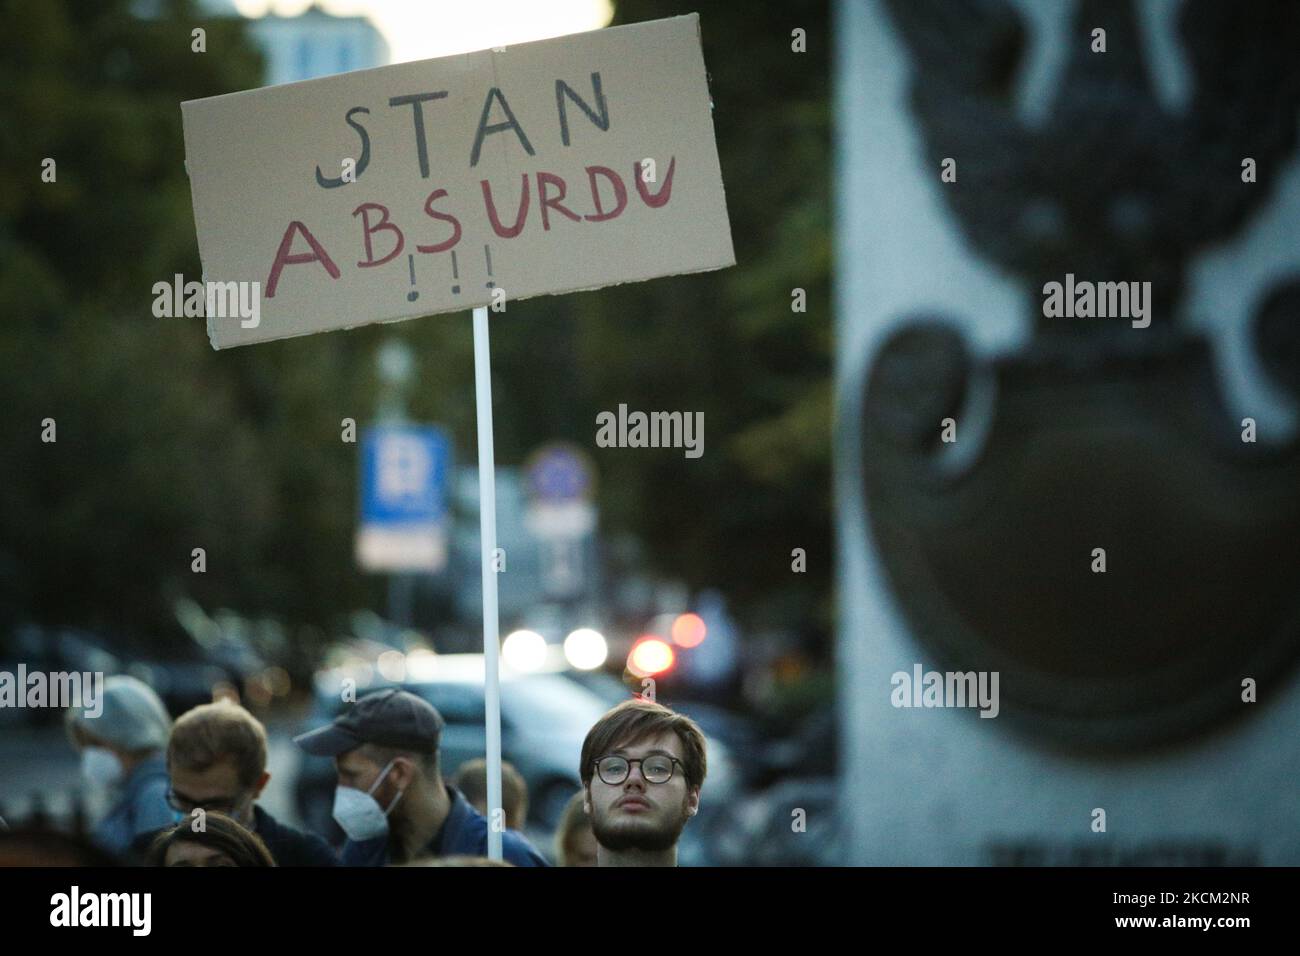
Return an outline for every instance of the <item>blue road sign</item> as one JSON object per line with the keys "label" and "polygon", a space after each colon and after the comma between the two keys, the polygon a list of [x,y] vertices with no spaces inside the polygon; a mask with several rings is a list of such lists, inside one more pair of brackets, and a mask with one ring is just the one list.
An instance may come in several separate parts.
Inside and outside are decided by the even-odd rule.
{"label": "blue road sign", "polygon": [[527,467],[529,487],[536,501],[557,503],[587,500],[591,495],[593,488],[592,472],[584,454],[579,450],[563,443],[552,443],[535,452]]}
{"label": "blue road sign", "polygon": [[451,443],[444,429],[423,425],[382,425],[363,431],[361,446],[361,524],[365,526],[435,524],[441,521],[447,510],[451,449]]}

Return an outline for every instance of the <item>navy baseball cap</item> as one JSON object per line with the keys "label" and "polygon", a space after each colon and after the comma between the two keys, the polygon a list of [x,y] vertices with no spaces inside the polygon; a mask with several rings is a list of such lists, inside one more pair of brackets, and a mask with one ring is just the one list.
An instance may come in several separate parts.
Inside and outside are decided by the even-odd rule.
{"label": "navy baseball cap", "polygon": [[403,690],[393,688],[371,693],[361,698],[329,725],[295,737],[293,742],[311,755],[336,757],[366,743],[423,753],[436,752],[444,722],[437,710],[421,697]]}

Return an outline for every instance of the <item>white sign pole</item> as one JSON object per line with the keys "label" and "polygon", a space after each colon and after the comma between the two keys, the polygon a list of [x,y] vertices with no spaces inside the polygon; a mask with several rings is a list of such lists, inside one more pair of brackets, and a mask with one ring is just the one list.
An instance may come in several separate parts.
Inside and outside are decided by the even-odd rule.
{"label": "white sign pole", "polygon": [[485,700],[488,828],[488,858],[502,860],[503,813],[499,813],[502,801],[499,672],[499,634],[497,581],[493,558],[496,549],[495,484],[488,316],[487,306],[473,309],[474,348],[479,467],[482,593],[483,601],[483,638],[485,673]]}

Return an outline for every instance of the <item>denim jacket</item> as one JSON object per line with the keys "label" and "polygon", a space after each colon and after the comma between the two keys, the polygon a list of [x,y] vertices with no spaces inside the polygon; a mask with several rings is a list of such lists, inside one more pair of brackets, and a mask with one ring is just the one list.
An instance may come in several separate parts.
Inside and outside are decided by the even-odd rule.
{"label": "denim jacket", "polygon": [[164,754],[160,750],[138,763],[125,780],[116,801],[94,830],[93,841],[112,854],[123,856],[128,853],[134,841],[141,835],[172,826],[181,819],[181,814],[171,808],[167,800],[169,781]]}

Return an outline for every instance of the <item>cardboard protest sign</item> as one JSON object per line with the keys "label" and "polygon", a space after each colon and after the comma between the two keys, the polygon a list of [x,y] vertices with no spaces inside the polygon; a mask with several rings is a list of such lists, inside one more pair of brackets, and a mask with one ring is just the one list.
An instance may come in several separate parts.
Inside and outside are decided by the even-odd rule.
{"label": "cardboard protest sign", "polygon": [[206,282],[260,282],[261,307],[258,322],[208,316],[208,333],[214,349],[499,303],[735,264],[696,14],[467,54],[381,68],[182,103],[184,134],[199,246]]}

